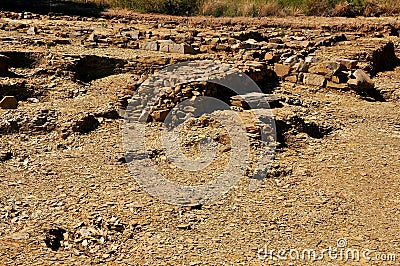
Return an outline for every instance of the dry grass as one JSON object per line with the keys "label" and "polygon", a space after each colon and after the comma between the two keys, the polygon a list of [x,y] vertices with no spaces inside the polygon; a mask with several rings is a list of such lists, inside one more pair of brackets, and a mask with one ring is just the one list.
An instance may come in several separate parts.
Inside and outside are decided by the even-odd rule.
{"label": "dry grass", "polygon": [[218,1],[210,0],[204,0],[200,8],[201,14],[206,15],[211,15],[216,17],[223,16],[243,16],[250,17],[275,16],[279,16],[292,15],[298,13],[298,9],[294,6],[285,6],[277,1],[275,0],[248,0],[238,1],[216,0]]}
{"label": "dry grass", "polygon": [[260,16],[280,16],[301,14],[310,15],[333,16],[356,16],[360,15],[367,16],[372,16],[393,15],[400,14],[400,0],[239,0],[235,1],[229,0],[74,0],[78,2],[90,2],[104,7],[132,9],[143,12],[151,12],[181,15],[187,14],[194,15],[198,14],[207,15],[211,15],[216,17],[225,16],[249,16],[253,17]]}
{"label": "dry grass", "polygon": [[112,6],[114,2],[117,2],[114,0],[77,0],[74,2],[89,3],[93,3],[99,6]]}
{"label": "dry grass", "polygon": [[396,0],[388,1],[375,1],[369,0],[371,1],[366,1],[365,7],[363,11],[363,15],[366,16],[375,16],[388,15],[392,15],[399,14],[400,12],[400,1]]}
{"label": "dry grass", "polygon": [[277,16],[285,15],[286,12],[281,8],[277,2],[269,2],[262,5],[260,6],[259,11],[259,16],[263,17],[266,16]]}
{"label": "dry grass", "polygon": [[220,16],[224,15],[226,12],[227,5],[225,1],[219,0],[215,0],[217,1],[205,1],[202,6],[202,14],[205,15],[211,15],[219,17]]}

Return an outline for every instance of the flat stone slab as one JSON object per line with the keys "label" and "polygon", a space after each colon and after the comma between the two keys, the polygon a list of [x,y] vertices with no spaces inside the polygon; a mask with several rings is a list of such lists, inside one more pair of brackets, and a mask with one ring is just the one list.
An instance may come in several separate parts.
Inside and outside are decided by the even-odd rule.
{"label": "flat stone slab", "polygon": [[0,102],[0,108],[5,109],[16,109],[18,106],[18,100],[13,96],[5,96]]}
{"label": "flat stone slab", "polygon": [[[241,107],[245,109],[264,108],[273,108],[279,105],[282,99],[274,95],[267,94],[254,92],[253,93],[249,93],[244,95],[236,95],[231,97],[230,101],[233,106]],[[270,106],[267,106],[267,102],[268,104]]]}

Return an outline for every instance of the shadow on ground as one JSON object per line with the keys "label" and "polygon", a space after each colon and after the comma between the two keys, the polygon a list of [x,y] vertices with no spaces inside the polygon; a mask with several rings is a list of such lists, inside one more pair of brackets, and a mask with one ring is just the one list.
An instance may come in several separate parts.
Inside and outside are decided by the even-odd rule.
{"label": "shadow on ground", "polygon": [[90,16],[96,17],[101,15],[104,10],[102,7],[99,7],[92,3],[77,3],[72,1],[54,0],[0,0],[0,11],[27,12],[31,12],[39,14],[43,14],[56,13],[67,15]]}

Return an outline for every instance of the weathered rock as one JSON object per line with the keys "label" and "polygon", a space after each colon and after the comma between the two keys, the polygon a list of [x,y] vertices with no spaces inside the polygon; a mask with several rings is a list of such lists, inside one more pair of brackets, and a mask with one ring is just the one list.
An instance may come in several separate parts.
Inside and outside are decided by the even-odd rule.
{"label": "weathered rock", "polygon": [[285,48],[285,44],[271,43],[270,43],[266,46],[270,49],[281,49]]}
{"label": "weathered rock", "polygon": [[288,76],[290,73],[292,69],[290,65],[280,64],[275,64],[274,67],[275,73],[276,71],[277,76],[282,78]]}
{"label": "weathered rock", "polygon": [[308,64],[312,64],[317,63],[321,60],[313,56],[309,56],[305,58],[305,62]]}
{"label": "weathered rock", "polygon": [[328,88],[340,90],[345,90],[349,89],[349,85],[345,83],[336,83],[331,81],[327,81],[326,86]]}
{"label": "weathered rock", "polygon": [[231,97],[230,101],[233,106],[241,107],[245,109],[257,109],[274,108],[279,107],[281,106],[280,102],[282,99],[274,95],[270,95],[262,93],[252,92],[254,93],[250,93],[243,95],[236,95]]}
{"label": "weathered rock", "polygon": [[163,122],[167,116],[169,112],[168,108],[163,110],[157,110],[152,112],[151,115],[152,116],[154,121]]}
{"label": "weathered rock", "polygon": [[374,88],[374,83],[371,79],[369,75],[362,70],[361,69],[357,69],[351,76],[355,78],[349,79],[348,84],[350,87],[351,88],[357,91],[366,90],[370,90]]}
{"label": "weathered rock", "polygon": [[269,41],[270,43],[283,44],[284,42],[282,38],[278,37],[273,37],[269,39]]}
{"label": "weathered rock", "polygon": [[280,57],[281,56],[272,52],[267,52],[264,57],[265,60],[269,63],[275,63],[279,61]]}
{"label": "weathered rock", "polygon": [[287,76],[283,79],[286,81],[294,83],[297,83],[298,79],[297,75],[291,75]]}
{"label": "weathered rock", "polygon": [[336,60],[336,61],[345,67],[349,70],[352,70],[356,68],[358,63],[359,62],[355,60],[345,59],[340,59],[342,58]]}
{"label": "weathered rock", "polygon": [[145,42],[142,46],[141,48],[144,50],[158,51],[159,50],[159,46],[158,42],[157,42],[151,41],[153,42]]}
{"label": "weathered rock", "polygon": [[91,42],[97,42],[99,40],[99,36],[95,33],[94,32],[90,34],[88,38],[88,41]]}
{"label": "weathered rock", "polygon": [[322,63],[319,63],[315,65],[310,67],[308,71],[310,72],[308,73],[323,75],[327,77],[331,77],[337,73],[337,72],[341,71],[343,66],[340,64],[336,62],[326,62]]}
{"label": "weathered rock", "polygon": [[189,54],[195,54],[196,52],[192,46],[185,43],[179,44],[177,44],[171,40],[158,40],[160,41],[151,42],[147,42],[142,45],[142,49],[147,50],[157,51],[170,53]]}
{"label": "weathered rock", "polygon": [[0,102],[0,108],[5,109],[16,109],[18,106],[18,100],[13,96],[5,96]]}
{"label": "weathered rock", "polygon": [[172,52],[184,54],[196,54],[196,52],[192,46],[185,43],[177,45],[176,44],[173,48]]}
{"label": "weathered rock", "polygon": [[292,55],[294,56],[291,56],[284,61],[284,63],[289,65],[292,66],[298,62],[299,62],[299,57],[296,55]]}
{"label": "weathered rock", "polygon": [[203,53],[211,53],[215,50],[215,46],[213,45],[201,45],[200,48],[200,52]]}
{"label": "weathered rock", "polygon": [[36,35],[38,32],[37,28],[34,26],[32,26],[30,27],[29,28],[27,31],[27,34],[30,35]]}
{"label": "weathered rock", "polygon": [[316,74],[308,73],[304,73],[303,82],[304,84],[309,85],[323,87],[326,85],[326,79],[324,76]]}
{"label": "weathered rock", "polygon": [[236,50],[239,49],[246,49],[257,50],[261,48],[261,45],[254,40],[251,39],[234,45],[231,47]]}
{"label": "weathered rock", "polygon": [[124,34],[126,35],[125,36],[132,40],[139,40],[139,38],[144,34],[141,32],[128,32]]}
{"label": "weathered rock", "polygon": [[340,72],[334,73],[336,74],[331,77],[331,81],[335,83],[345,83],[347,82],[349,78],[348,79],[348,74],[347,74],[343,72],[339,71]]}
{"label": "weathered rock", "polygon": [[173,46],[177,44],[174,41],[170,40],[159,40],[158,42],[159,48],[157,49],[161,52],[168,52],[168,53],[174,48]]}
{"label": "weathered rock", "polygon": [[298,72],[308,72],[309,67],[309,63],[305,62],[304,60],[300,60],[297,64],[294,65],[294,69]]}
{"label": "weathered rock", "polygon": [[358,90],[359,82],[355,79],[349,79],[347,83],[347,84],[350,88]]}

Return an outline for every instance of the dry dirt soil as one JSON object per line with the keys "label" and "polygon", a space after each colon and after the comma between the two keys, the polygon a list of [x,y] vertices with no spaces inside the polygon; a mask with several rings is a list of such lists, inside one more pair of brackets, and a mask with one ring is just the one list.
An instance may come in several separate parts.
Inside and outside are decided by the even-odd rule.
{"label": "dry dirt soil", "polygon": [[[0,100],[5,96],[13,96],[19,101],[16,109],[0,109],[0,265],[304,265],[397,265],[400,260],[400,172],[400,65],[398,61],[400,24],[396,18],[324,18],[308,17],[236,19],[192,18],[110,12],[100,18],[22,13],[0,12],[0,55],[0,64],[7,67],[0,72]],[[229,192],[212,202],[190,206],[170,205],[150,195],[141,187],[128,169],[129,159],[124,157],[122,141],[123,116],[129,103],[143,81],[157,70],[174,63],[203,59],[225,62],[237,67],[253,78],[265,93],[274,95],[270,103],[276,120],[278,145],[272,166],[262,184],[254,191],[248,191],[251,166]],[[224,89],[201,82],[188,88],[180,88],[160,102],[160,109],[165,110],[172,102],[201,95],[213,95],[230,103],[219,90]],[[345,252],[349,249],[360,251],[360,260],[327,254],[315,260],[290,257],[286,252],[287,261],[276,253],[264,256],[265,250],[315,250],[318,255],[330,248]],[[196,134],[207,134],[203,119],[191,125],[182,138],[186,154],[196,157]],[[163,173],[173,181],[186,183],[186,179],[173,176],[175,172],[160,148],[150,147],[149,152]],[[214,164],[215,169],[221,169],[230,154],[229,138],[219,138],[221,148]],[[156,131],[162,118],[156,111],[149,125]],[[212,171],[201,178],[192,173],[193,183],[209,182]],[[219,123],[212,122],[211,134],[225,134]],[[256,142],[258,133],[249,126],[247,135]],[[240,106],[231,108],[244,114],[251,112]],[[355,71],[362,71],[364,78],[356,77]],[[167,52],[158,51],[167,44]]]}

